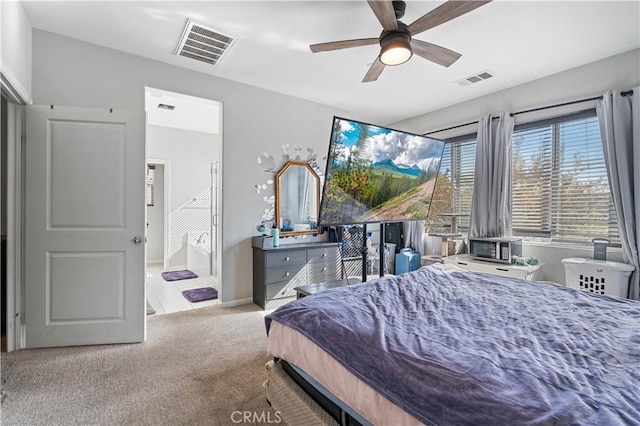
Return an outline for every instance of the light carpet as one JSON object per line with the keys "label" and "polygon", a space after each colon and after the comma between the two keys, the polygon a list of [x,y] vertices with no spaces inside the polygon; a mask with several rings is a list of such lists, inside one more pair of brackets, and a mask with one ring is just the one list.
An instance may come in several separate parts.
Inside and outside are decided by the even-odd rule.
{"label": "light carpet", "polygon": [[253,304],[241,307],[225,309],[215,306],[148,318],[148,340],[140,344],[132,344],[26,350],[1,354],[3,400],[1,414],[1,425],[233,425],[240,417],[236,412],[250,412],[255,424],[260,424],[260,419],[273,422],[276,417],[266,400],[262,384],[266,378],[265,364],[269,359],[266,350],[266,336],[262,311]]}

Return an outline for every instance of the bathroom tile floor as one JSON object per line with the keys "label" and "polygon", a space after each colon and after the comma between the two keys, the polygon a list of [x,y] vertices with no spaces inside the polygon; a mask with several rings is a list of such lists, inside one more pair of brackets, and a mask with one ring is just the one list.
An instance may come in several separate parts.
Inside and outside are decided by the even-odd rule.
{"label": "bathroom tile floor", "polygon": [[212,287],[220,291],[217,281],[212,276],[199,276],[198,278],[175,281],[165,281],[160,274],[164,271],[161,263],[147,263],[147,277],[146,281],[147,289],[147,300],[156,311],[155,315],[170,313],[219,304],[219,299],[210,300],[194,303],[189,302],[182,294],[182,291],[190,289],[205,287]]}

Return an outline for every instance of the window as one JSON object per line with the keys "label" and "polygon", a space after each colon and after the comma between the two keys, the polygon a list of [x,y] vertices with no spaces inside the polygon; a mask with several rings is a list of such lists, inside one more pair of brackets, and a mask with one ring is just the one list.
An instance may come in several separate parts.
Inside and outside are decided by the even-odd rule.
{"label": "window", "polygon": [[427,222],[428,227],[438,228],[438,225],[446,225],[451,223],[451,218],[438,215],[444,213],[461,213],[457,218],[457,231],[464,234],[468,233],[474,180],[476,143],[475,134],[448,140],[445,146]]}
{"label": "window", "polygon": [[[539,239],[546,241],[569,243],[590,243],[592,239],[597,237],[609,239],[613,245],[620,245],[614,208],[609,187],[598,121],[594,109],[565,116],[515,126],[512,138],[512,217],[513,235],[532,240]],[[438,214],[452,212],[461,213],[458,219],[458,232],[468,233],[474,180],[476,138],[475,134],[447,140],[426,227],[441,231],[438,225],[450,224],[450,218]]]}
{"label": "window", "polygon": [[146,182],[146,205],[152,207],[155,203],[154,185],[155,177],[155,165],[147,165],[147,170],[145,182]]}
{"label": "window", "polygon": [[552,241],[574,243],[590,243],[594,237],[609,238],[613,244],[619,244],[615,214],[608,183],[598,122],[594,109],[562,117],[516,126],[512,138],[512,216],[513,234],[518,236],[543,238]]}

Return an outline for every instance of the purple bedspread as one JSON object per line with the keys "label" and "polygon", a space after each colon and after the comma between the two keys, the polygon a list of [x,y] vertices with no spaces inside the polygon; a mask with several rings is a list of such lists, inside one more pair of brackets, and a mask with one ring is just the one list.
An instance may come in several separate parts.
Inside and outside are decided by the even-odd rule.
{"label": "purple bedspread", "polygon": [[321,347],[356,376],[425,424],[452,425],[574,424],[585,425],[640,424],[640,302],[585,293],[577,290],[485,274],[475,274],[441,265],[435,265],[409,273],[327,291],[284,305],[265,318],[267,331],[272,320],[301,332]]}

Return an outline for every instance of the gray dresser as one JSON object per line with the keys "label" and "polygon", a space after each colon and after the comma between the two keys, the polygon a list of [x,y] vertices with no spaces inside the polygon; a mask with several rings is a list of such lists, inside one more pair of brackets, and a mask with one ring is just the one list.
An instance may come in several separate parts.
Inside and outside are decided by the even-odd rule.
{"label": "gray dresser", "polygon": [[294,287],[342,279],[342,272],[339,243],[328,242],[326,243],[314,243],[282,244],[278,247],[266,249],[253,247],[253,302],[265,309],[273,309],[296,298]]}

